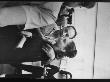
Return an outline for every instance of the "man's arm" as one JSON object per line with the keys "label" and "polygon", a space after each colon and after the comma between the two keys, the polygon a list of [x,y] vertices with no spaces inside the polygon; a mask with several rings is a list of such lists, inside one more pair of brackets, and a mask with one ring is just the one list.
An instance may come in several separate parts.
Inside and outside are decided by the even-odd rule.
{"label": "man's arm", "polygon": [[[27,23],[30,23],[31,27],[29,25],[30,29],[32,26],[37,28],[42,26],[46,24],[46,25],[54,23],[54,19],[52,17],[53,14],[56,18],[57,17],[61,4],[60,2],[44,2],[46,3],[42,2],[44,3],[40,2],[36,2],[36,4],[42,4],[41,5],[41,7],[43,6],[46,10],[41,11],[42,8],[37,8],[39,7],[37,5],[35,6],[34,4],[34,7],[31,6],[27,6],[29,7],[24,9],[25,6],[25,4],[23,8],[22,6],[8,7],[0,8],[0,27],[3,27],[9,25],[13,25],[26,24],[28,19],[29,19],[30,22]],[[51,15],[50,16],[47,12],[48,8],[51,12],[52,11]],[[30,16],[27,16],[27,13],[25,9],[27,9],[28,13]],[[58,4],[57,7],[54,5]],[[31,11],[30,8],[30,7],[31,7]]]}
{"label": "man's arm", "polygon": [[26,22],[26,16],[25,12],[23,8],[19,6],[15,7],[11,7],[3,8],[0,9],[0,27],[3,27],[9,25],[16,25],[25,24]]}

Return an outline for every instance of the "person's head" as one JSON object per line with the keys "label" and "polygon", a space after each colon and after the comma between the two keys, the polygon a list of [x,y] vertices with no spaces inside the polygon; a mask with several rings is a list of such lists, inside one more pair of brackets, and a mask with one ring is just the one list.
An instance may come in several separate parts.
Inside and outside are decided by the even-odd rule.
{"label": "person's head", "polygon": [[56,58],[60,59],[64,57],[67,57],[72,58],[76,56],[77,52],[75,43],[71,40],[69,39],[61,39],[57,42],[58,43],[54,45],[54,49],[56,54]]}
{"label": "person's head", "polygon": [[90,9],[88,8],[93,8],[95,6],[95,2],[65,2],[63,3],[65,6],[74,7],[72,8],[79,7],[84,7]]}
{"label": "person's head", "polygon": [[80,5],[81,6],[89,9],[94,7],[95,6],[95,2],[81,2]]}

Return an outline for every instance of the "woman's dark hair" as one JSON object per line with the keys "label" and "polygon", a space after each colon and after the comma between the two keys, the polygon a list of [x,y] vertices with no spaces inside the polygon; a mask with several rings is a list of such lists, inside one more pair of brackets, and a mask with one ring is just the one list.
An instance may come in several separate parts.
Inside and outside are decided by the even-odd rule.
{"label": "woman's dark hair", "polygon": [[58,50],[54,53],[56,53],[56,58],[59,59],[64,58],[62,57],[67,57],[72,58],[76,56],[77,52],[76,47],[74,42],[73,41],[66,45],[65,49],[64,47],[65,51],[66,52],[63,52],[59,50]]}
{"label": "woman's dark hair", "polygon": [[74,42],[73,41],[68,44],[67,45],[65,48],[66,52],[65,51],[64,56],[66,56],[70,58],[72,58],[76,56],[77,52],[76,47]]}
{"label": "woman's dark hair", "polygon": [[[42,63],[43,63],[47,62],[50,58],[45,54],[47,54],[42,48],[41,51],[41,59]],[[50,45],[53,49],[53,45],[48,41],[42,39],[43,41],[42,45],[41,43],[42,47],[44,47],[42,46],[47,47],[47,45]]]}

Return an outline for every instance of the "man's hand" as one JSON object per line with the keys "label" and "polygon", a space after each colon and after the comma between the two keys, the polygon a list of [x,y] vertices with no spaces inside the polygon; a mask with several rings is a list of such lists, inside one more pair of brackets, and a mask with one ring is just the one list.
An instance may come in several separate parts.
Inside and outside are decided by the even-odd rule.
{"label": "man's hand", "polygon": [[27,31],[21,31],[22,34],[27,37],[32,37],[32,33]]}

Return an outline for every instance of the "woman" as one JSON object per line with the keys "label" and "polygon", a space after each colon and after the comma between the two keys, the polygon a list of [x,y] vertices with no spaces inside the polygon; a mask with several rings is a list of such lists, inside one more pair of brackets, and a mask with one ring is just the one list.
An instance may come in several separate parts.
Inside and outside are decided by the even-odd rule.
{"label": "woman", "polygon": [[[46,65],[47,69],[47,74],[46,79],[62,79],[57,77],[56,78],[56,74],[62,75],[62,74],[66,75],[70,75],[71,77],[71,73],[68,72],[60,69],[62,59],[66,57],[70,58],[74,58],[76,56],[77,52],[75,44],[73,41],[69,41],[71,42],[68,42],[68,44],[64,45],[66,43],[63,44],[63,42],[59,42],[59,45],[63,45],[64,46],[64,49],[61,51],[59,48],[58,50],[59,46],[55,51],[55,56],[56,56],[54,60],[51,61],[49,65]],[[49,70],[48,67],[52,68]],[[55,46],[54,47],[55,49]]]}

